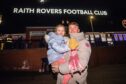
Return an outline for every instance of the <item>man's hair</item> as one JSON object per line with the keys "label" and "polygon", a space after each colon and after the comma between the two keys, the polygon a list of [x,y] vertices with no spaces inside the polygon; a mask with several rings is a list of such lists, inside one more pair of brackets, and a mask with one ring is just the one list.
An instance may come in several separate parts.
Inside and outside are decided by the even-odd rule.
{"label": "man's hair", "polygon": [[79,24],[76,22],[70,22],[68,25],[68,26],[73,25],[75,25],[79,27]]}

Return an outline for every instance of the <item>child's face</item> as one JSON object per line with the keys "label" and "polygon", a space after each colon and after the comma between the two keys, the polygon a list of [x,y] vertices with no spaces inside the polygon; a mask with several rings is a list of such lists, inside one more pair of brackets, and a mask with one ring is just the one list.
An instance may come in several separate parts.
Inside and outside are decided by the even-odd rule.
{"label": "child's face", "polygon": [[56,32],[58,35],[64,36],[65,34],[65,28],[63,27],[57,27]]}

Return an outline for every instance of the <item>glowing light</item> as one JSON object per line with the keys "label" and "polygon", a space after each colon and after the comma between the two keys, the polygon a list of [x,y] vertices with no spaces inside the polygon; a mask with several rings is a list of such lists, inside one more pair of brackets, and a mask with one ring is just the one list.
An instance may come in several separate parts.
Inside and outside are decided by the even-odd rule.
{"label": "glowing light", "polygon": [[0,15],[0,25],[2,22],[2,15]]}
{"label": "glowing light", "polygon": [[46,1],[44,0],[40,0],[41,3],[44,3]]}
{"label": "glowing light", "polygon": [[94,16],[90,16],[90,22],[92,30],[92,32],[94,32],[93,21],[92,21],[94,18]]}
{"label": "glowing light", "polygon": [[94,16],[90,16],[90,19],[94,19]]}

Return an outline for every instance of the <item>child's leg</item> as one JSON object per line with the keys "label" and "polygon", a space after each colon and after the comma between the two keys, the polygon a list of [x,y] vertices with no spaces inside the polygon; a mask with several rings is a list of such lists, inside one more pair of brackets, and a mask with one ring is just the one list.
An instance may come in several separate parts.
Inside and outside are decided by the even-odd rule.
{"label": "child's leg", "polygon": [[[63,75],[63,77],[62,84],[68,84],[69,79],[70,81],[71,75],[72,74],[67,74]],[[56,63],[61,64],[65,63],[65,60],[66,59],[62,58],[54,62]]]}
{"label": "child's leg", "polygon": [[69,74],[67,74],[63,76],[63,79],[62,84],[68,84],[69,79],[70,81],[71,75]]}

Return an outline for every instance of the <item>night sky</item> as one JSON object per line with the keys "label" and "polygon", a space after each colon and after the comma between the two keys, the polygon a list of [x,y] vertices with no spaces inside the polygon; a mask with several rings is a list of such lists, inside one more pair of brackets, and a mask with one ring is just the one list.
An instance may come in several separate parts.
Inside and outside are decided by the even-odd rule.
{"label": "night sky", "polygon": [[95,18],[93,22],[94,30],[94,31],[98,32],[117,31],[125,31],[126,29],[122,27],[121,22],[124,19],[126,19],[126,7],[124,1],[119,0],[117,1],[111,0],[113,1],[108,0],[102,1],[104,0],[47,0],[44,4],[39,2],[39,0],[1,0],[0,3],[0,14],[3,15],[3,21],[1,25],[0,26],[0,32],[3,33],[24,33],[26,29],[27,26],[54,26],[61,22],[61,20],[77,21],[80,25],[81,30],[85,31],[86,32],[91,32],[91,28],[89,20],[89,16],[85,15],[50,15],[32,14],[13,14],[13,8],[15,7],[19,7],[26,8],[24,7],[37,8],[41,8],[45,7],[49,8],[53,7],[54,8],[67,8],[74,9],[72,8],[79,9],[90,9],[95,10],[93,9],[102,10],[107,10],[108,14],[107,16],[95,16]]}

